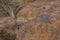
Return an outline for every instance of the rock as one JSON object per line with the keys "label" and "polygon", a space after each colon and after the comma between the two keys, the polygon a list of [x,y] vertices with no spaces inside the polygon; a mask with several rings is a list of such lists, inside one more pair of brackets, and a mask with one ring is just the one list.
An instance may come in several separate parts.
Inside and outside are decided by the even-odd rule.
{"label": "rock", "polygon": [[[18,12],[17,17],[18,18],[27,18],[28,21],[24,23],[22,27],[20,28],[18,32],[18,36],[19,40],[60,40],[60,1],[59,0],[55,1],[57,0],[53,1],[49,1],[51,2],[46,1],[48,2],[42,1],[44,2],[40,1],[36,1],[32,3],[27,4],[24,8],[23,6],[23,9]],[[33,19],[31,20],[28,19],[30,18],[33,17]]]}
{"label": "rock", "polygon": [[15,19],[14,19],[11,17],[1,17],[0,20],[0,40],[15,40],[16,38],[16,31],[14,30],[13,32],[12,28],[14,27],[15,23]]}
{"label": "rock", "polygon": [[14,19],[10,17],[1,17],[0,20],[0,27],[5,28],[9,28],[14,26],[15,24],[15,19]]}

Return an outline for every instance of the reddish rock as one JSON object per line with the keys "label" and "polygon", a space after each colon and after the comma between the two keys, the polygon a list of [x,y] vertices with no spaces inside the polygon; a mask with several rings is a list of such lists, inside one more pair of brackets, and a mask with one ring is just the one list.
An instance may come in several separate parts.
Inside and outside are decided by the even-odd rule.
{"label": "reddish rock", "polygon": [[16,31],[15,30],[13,31],[12,29],[15,24],[15,19],[14,19],[10,17],[1,17],[0,20],[0,40],[15,40],[16,38]]}
{"label": "reddish rock", "polygon": [[5,27],[3,28],[8,27],[9,28],[15,25],[15,19],[14,19],[10,17],[1,17],[0,20],[0,27]]}
{"label": "reddish rock", "polygon": [[59,0],[57,1],[52,1],[48,2],[42,1],[44,2],[40,1],[36,1],[32,3],[27,4],[25,7],[24,6],[22,10],[18,12],[17,17],[18,18],[28,18],[33,17],[33,20],[25,22],[22,26],[19,27],[21,27],[18,32],[18,36],[19,40],[60,40],[60,1]]}

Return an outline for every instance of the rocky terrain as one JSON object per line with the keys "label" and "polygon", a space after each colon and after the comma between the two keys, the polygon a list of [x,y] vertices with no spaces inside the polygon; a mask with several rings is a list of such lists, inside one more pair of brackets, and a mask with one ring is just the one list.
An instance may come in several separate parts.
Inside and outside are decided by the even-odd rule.
{"label": "rocky terrain", "polygon": [[19,10],[15,16],[16,16],[16,19],[13,18],[9,16],[5,17],[1,17],[0,20],[0,40],[60,40],[60,0],[36,0],[36,1],[26,4],[20,11]]}

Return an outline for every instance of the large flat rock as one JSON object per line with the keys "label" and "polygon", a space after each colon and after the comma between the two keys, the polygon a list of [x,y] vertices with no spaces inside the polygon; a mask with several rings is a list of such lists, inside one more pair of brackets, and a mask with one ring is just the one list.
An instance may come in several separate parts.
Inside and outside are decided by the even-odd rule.
{"label": "large flat rock", "polygon": [[27,4],[25,7],[24,6],[22,10],[18,12],[17,17],[18,19],[25,18],[26,22],[24,22],[22,26],[19,27],[21,27],[18,32],[18,34],[19,40],[60,40],[60,1],[52,1],[52,0],[49,2],[48,0],[47,2],[43,1],[36,1],[32,3]]}

